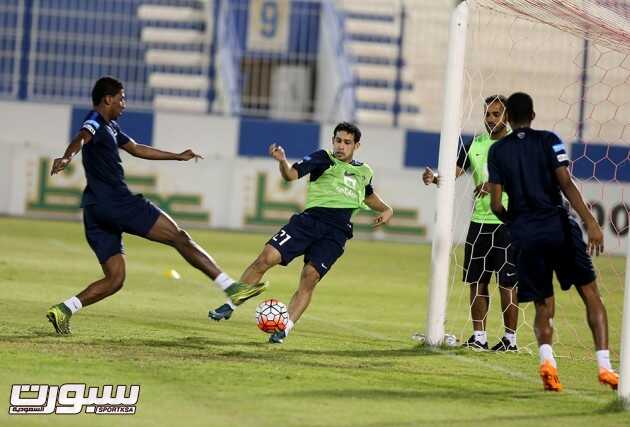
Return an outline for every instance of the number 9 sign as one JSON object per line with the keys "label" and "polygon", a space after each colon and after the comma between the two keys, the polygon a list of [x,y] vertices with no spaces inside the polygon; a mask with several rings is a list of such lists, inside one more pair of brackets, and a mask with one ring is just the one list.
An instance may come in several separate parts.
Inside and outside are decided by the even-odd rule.
{"label": "number 9 sign", "polygon": [[285,52],[288,48],[289,5],[289,0],[250,0],[249,9],[249,21],[247,40],[247,49],[257,51]]}

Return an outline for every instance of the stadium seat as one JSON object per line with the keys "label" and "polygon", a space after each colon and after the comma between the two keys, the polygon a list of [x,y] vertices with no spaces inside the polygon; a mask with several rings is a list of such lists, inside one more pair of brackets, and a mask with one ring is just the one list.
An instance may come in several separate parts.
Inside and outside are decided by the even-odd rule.
{"label": "stadium seat", "polygon": [[388,3],[373,1],[344,0],[338,3],[339,12],[343,17],[344,47],[350,61],[354,79],[356,102],[356,118],[360,122],[384,125],[396,125],[401,114],[405,114],[407,123],[410,116],[419,115],[420,110],[415,96],[413,74],[409,68],[405,55],[409,51],[401,47],[401,19],[403,6],[401,2],[392,2]]}
{"label": "stadium seat", "polygon": [[214,22],[213,1],[187,6],[170,6],[146,4],[140,5],[137,10],[137,18],[144,24],[140,37],[142,42],[148,46],[145,56],[145,61],[149,71],[148,84],[153,93],[153,107],[157,109],[203,112],[208,112],[214,97],[213,79],[214,72],[210,50],[213,40],[213,28]]}

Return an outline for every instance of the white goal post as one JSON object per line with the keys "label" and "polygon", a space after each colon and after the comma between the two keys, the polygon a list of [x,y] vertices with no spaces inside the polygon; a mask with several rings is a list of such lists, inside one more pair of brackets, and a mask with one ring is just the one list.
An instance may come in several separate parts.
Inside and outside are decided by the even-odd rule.
{"label": "white goal post", "polygon": [[[465,0],[455,7],[450,18],[448,49],[438,167],[440,174],[440,184],[437,190],[436,200],[437,212],[435,232],[432,244],[432,259],[426,325],[425,343],[430,346],[444,345],[446,313],[450,274],[449,269],[453,243],[455,193],[455,168],[462,124],[464,88],[466,83],[465,66],[467,31],[470,9],[476,0]],[[626,408],[630,408],[630,238],[627,239],[625,270],[625,289],[621,332],[619,397],[624,401]],[[613,40],[605,34],[599,39],[591,40],[595,43],[600,42],[609,49],[615,50],[619,49],[626,55],[630,50],[630,30]],[[575,28],[559,26],[561,30],[589,38],[588,29],[579,28],[579,21]],[[593,15],[593,21],[605,20],[606,5],[598,7],[597,16]],[[595,14],[588,1],[584,1],[580,13],[587,15],[591,13]],[[545,19],[533,15],[529,15],[525,18],[548,24]],[[533,10],[540,6],[533,2],[527,2]],[[627,9],[626,20],[630,20],[630,3]],[[508,1],[495,0],[499,7]],[[630,28],[630,22],[624,22],[625,28]],[[513,92],[527,88],[514,88]],[[516,15],[523,12],[515,9]]]}

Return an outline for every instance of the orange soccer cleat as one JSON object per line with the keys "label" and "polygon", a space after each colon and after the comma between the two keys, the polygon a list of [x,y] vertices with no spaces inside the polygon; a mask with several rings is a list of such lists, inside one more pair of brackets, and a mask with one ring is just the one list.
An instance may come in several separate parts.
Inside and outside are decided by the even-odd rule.
{"label": "orange soccer cleat", "polygon": [[615,371],[604,368],[599,368],[599,380],[600,384],[606,385],[610,386],[612,390],[617,390],[619,381],[619,375]]}
{"label": "orange soccer cleat", "polygon": [[543,382],[544,390],[558,392],[562,390],[562,386],[559,381],[557,368],[553,366],[550,360],[545,360],[540,366],[539,372]]}

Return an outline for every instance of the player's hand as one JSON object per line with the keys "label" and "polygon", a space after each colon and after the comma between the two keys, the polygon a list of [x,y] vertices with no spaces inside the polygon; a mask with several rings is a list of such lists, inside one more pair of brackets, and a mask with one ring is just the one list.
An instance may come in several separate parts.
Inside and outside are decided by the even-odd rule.
{"label": "player's hand", "polygon": [[373,228],[376,228],[388,223],[391,218],[393,215],[393,209],[389,208],[381,213],[381,214],[374,219],[373,224]]}
{"label": "player's hand", "polygon": [[193,159],[195,160],[195,162],[199,159],[203,159],[204,157],[198,154],[193,152],[191,149],[188,149],[183,152],[177,154],[177,160],[180,161],[187,161]]}
{"label": "player's hand", "polygon": [[65,169],[68,164],[70,163],[71,159],[69,158],[61,157],[63,158],[58,158],[54,159],[50,174],[51,176],[60,172]]}
{"label": "player's hand", "polygon": [[490,193],[489,192],[489,183],[487,182],[482,183],[484,184],[479,184],[474,190],[474,198],[483,197]]}
{"label": "player's hand", "polygon": [[425,185],[428,185],[432,183],[439,184],[439,180],[437,174],[434,173],[431,168],[427,167],[426,167],[422,175],[422,179]]}
{"label": "player's hand", "polygon": [[269,147],[269,153],[275,160],[280,161],[286,160],[286,155],[284,150],[283,147],[277,144],[271,144]]}
{"label": "player's hand", "polygon": [[603,240],[603,234],[599,225],[595,220],[594,220],[586,224],[586,230],[588,238],[588,252],[590,256],[594,255],[598,256],[603,253],[604,249]]}

